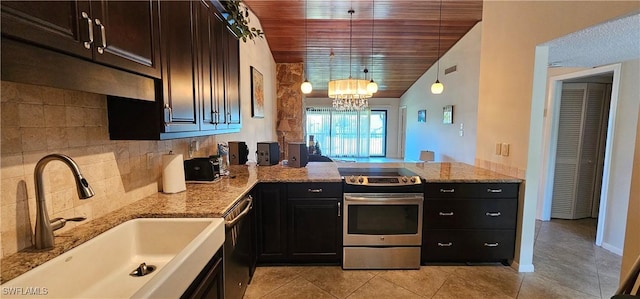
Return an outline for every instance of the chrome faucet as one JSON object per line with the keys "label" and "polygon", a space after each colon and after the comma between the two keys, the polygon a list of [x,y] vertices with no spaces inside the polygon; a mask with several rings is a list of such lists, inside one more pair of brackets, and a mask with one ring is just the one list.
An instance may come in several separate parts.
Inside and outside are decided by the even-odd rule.
{"label": "chrome faucet", "polygon": [[75,178],[79,199],[86,199],[94,196],[94,192],[80,172],[78,165],[68,156],[60,154],[51,154],[42,158],[36,163],[34,176],[35,182],[37,212],[35,230],[35,245],[37,249],[49,249],[53,247],[54,243],[54,238],[53,231],[63,227],[66,221],[81,221],[87,218],[82,217],[77,217],[69,219],[56,218],[52,222],[49,218],[46,205],[43,183],[43,171],[48,162],[55,160],[59,160],[65,163],[72,171]]}

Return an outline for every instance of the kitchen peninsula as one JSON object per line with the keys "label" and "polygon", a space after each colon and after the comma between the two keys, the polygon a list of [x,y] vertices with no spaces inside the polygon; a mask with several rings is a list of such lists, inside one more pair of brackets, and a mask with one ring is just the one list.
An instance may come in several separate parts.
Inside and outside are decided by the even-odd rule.
{"label": "kitchen peninsula", "polygon": [[189,184],[185,192],[174,194],[157,193],[99,218],[83,224],[67,232],[56,234],[55,247],[48,251],[39,251],[29,248],[1,259],[1,273],[0,282],[4,283],[16,277],[126,221],[137,218],[203,217],[222,217],[224,213],[251,191],[259,183],[338,183],[342,180],[337,168],[358,167],[402,167],[417,173],[428,183],[521,183],[520,179],[503,175],[484,169],[461,163],[336,163],[311,162],[305,168],[292,168],[280,165],[268,166],[258,166],[254,164],[246,166],[230,166],[231,175],[215,183],[205,184]]}

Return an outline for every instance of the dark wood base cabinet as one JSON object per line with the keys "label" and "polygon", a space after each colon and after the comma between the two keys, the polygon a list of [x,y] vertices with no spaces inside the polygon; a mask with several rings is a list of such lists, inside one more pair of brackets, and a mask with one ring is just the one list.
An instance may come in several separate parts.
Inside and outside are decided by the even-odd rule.
{"label": "dark wood base cabinet", "polygon": [[517,218],[519,184],[515,183],[494,184],[482,183],[431,183],[425,185],[424,221],[423,230],[422,263],[461,262],[501,262],[507,264],[513,259],[515,250],[515,237]]}
{"label": "dark wood base cabinet", "polygon": [[267,264],[291,264],[320,263],[339,264],[341,260],[342,246],[342,188],[340,183],[290,183],[288,184],[262,184],[258,186],[258,197],[256,202],[258,223],[258,263]]}
{"label": "dark wood base cabinet", "polygon": [[198,275],[180,298],[183,299],[220,299],[224,298],[224,287],[223,264],[223,250],[221,247]]}

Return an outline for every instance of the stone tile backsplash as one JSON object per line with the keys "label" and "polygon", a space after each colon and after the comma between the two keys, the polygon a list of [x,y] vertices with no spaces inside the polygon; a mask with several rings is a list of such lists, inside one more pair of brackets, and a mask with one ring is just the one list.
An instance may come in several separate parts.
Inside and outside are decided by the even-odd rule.
{"label": "stone tile backsplash", "polygon": [[[161,171],[162,155],[172,150],[176,153],[182,153],[188,160],[188,143],[192,140],[200,141],[200,150],[193,156],[208,156],[217,152],[215,136],[163,141],[109,141],[106,96],[102,95],[1,81],[1,105],[0,214],[1,255],[6,256],[32,245],[32,234],[35,223],[35,201],[34,168],[39,159],[50,153],[60,153],[68,155],[78,163],[81,171],[97,194],[93,198],[79,201],[71,171],[59,161],[50,162],[45,168],[44,183],[47,206],[50,218],[63,217],[86,216],[89,221],[161,190]],[[71,222],[58,233],[71,228],[78,224]]]}

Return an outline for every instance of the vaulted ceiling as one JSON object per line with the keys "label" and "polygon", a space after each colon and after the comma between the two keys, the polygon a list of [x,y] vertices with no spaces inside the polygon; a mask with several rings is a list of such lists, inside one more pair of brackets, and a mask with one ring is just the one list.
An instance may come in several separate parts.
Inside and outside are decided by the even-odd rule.
{"label": "vaulted ceiling", "polygon": [[[438,36],[440,31],[440,57],[445,53],[477,23],[482,20],[482,0],[420,0],[416,1],[396,0],[356,0],[350,1],[327,0],[243,0],[246,4],[259,18],[276,63],[291,63],[306,62],[306,76],[313,85],[313,92],[307,97],[327,97],[327,87],[329,79],[346,79],[351,74],[355,78],[364,78],[364,69],[368,67],[369,75],[379,84],[379,91],[373,97],[386,98],[399,98],[438,58]],[[348,12],[352,7],[355,12],[353,16],[353,34],[350,60],[350,16]],[[440,27],[440,4],[443,8]],[[305,37],[305,4],[306,8],[306,42]],[[440,74],[444,71],[441,65]]]}

